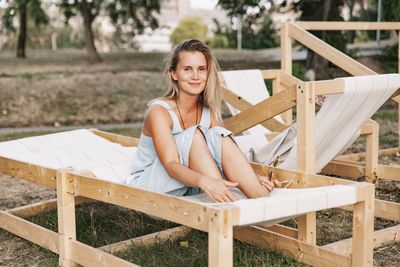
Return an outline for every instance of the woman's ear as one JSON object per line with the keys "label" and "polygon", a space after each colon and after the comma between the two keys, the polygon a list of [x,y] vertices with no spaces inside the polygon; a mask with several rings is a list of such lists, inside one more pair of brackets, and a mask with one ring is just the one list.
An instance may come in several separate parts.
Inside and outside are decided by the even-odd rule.
{"label": "woman's ear", "polygon": [[178,79],[175,71],[171,70],[170,73],[171,76],[174,81],[177,81]]}

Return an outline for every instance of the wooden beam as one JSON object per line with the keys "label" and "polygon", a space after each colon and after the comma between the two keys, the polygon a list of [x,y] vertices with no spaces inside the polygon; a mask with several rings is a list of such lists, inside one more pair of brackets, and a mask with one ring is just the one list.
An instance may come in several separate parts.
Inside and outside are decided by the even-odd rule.
{"label": "wooden beam", "polygon": [[361,166],[358,164],[347,163],[334,160],[333,160],[324,167],[321,171],[322,174],[330,175],[334,175],[342,177],[350,178],[354,180],[355,180],[361,177],[364,177],[365,173],[365,166]]}
{"label": "wooden beam", "polygon": [[124,146],[129,147],[137,147],[139,143],[139,139],[137,138],[126,136],[121,135],[107,132],[96,129],[91,129],[91,131],[95,134],[108,140],[115,143],[118,143]]}
{"label": "wooden beam", "polygon": [[56,188],[56,170],[48,168],[43,167],[38,165],[30,164],[20,161],[10,159],[2,157],[0,157],[0,172],[16,177],[24,179],[42,185],[46,186],[50,188]]}
{"label": "wooden beam", "polygon": [[381,179],[386,179],[391,180],[400,181],[400,165],[395,166],[383,165],[379,164],[381,165],[378,165],[378,177]]}
{"label": "wooden beam", "polygon": [[[289,75],[293,74],[292,73],[292,40],[289,35],[289,32],[288,23],[283,23],[281,29],[280,35],[281,45],[280,56],[281,54],[281,69],[287,73]],[[283,115],[282,113],[282,118],[287,126],[291,124],[293,119],[292,116],[292,110],[287,110]]]}
{"label": "wooden beam", "polygon": [[65,172],[57,172],[57,212],[59,240],[59,265],[62,266],[75,267],[77,262],[73,260],[74,253],[82,253],[73,251],[71,247],[72,241],[76,241],[76,231],[75,208],[75,199],[73,193],[73,189],[74,183],[73,179],[70,179]]}
{"label": "wooden beam", "polygon": [[365,169],[365,176],[367,181],[373,183],[377,182],[378,174],[378,169],[379,147],[379,124],[371,120],[369,120],[369,124],[371,125],[371,133],[366,135],[366,146]]}
{"label": "wooden beam", "polygon": [[294,23],[300,27],[306,30],[323,30],[327,31],[332,30],[336,31],[351,30],[400,30],[400,23],[396,22],[340,22],[314,21],[310,22],[306,21],[298,21]]}
{"label": "wooden beam", "polygon": [[298,237],[298,233],[297,229],[290,227],[278,224],[272,226],[264,227],[262,223],[261,224],[257,224],[257,226],[264,228],[275,233],[276,233],[292,238],[297,239]]}
{"label": "wooden beam", "polygon": [[139,266],[134,264],[112,255],[82,243],[75,240],[71,240],[70,245],[71,259],[75,262],[83,266],[115,266],[126,267]]}
{"label": "wooden beam", "polygon": [[273,117],[283,112],[292,108],[296,105],[296,87],[291,87],[263,101],[224,121],[224,127],[230,130],[235,134],[237,134]]}
{"label": "wooden beam", "polygon": [[373,184],[368,184],[370,185],[364,187],[363,189],[365,196],[365,200],[354,204],[353,211],[353,229],[352,252],[352,266],[358,266],[362,267],[369,266],[373,267],[373,244],[374,222],[374,209],[375,203],[374,199],[375,195],[375,188]]}
{"label": "wooden beam", "polygon": [[220,210],[214,209],[210,209],[209,214],[208,243],[208,266],[213,267],[226,267],[233,266],[233,231],[232,214],[229,209]]}
{"label": "wooden beam", "polygon": [[[375,199],[375,207],[374,216],[378,218],[395,221],[400,221],[400,203],[399,203],[388,201],[377,199]],[[350,205],[345,205],[347,206],[340,207],[345,210],[352,211],[354,206]]]}
{"label": "wooden beam", "polygon": [[328,44],[296,25],[292,23],[288,23],[289,36],[312,50],[326,59],[344,70],[349,73],[356,76],[359,75],[373,75],[377,73],[355,60]]}
{"label": "wooden beam", "polygon": [[[381,247],[379,246],[385,245],[389,242],[396,242],[400,241],[400,225],[395,225],[397,226],[394,226],[375,231],[374,234],[374,248]],[[324,248],[337,252],[343,253],[349,255],[351,254],[352,246],[352,238],[349,238],[332,243],[322,246]]]}
{"label": "wooden beam", "polygon": [[0,211],[0,228],[1,228],[29,241],[53,252],[57,254],[59,250],[58,239],[58,235],[57,233],[43,227],[30,222],[4,211]]}
{"label": "wooden beam", "polygon": [[251,227],[245,227],[234,230],[234,238],[263,248],[267,247],[273,250],[280,251],[286,255],[290,255],[300,262],[315,266],[351,266],[351,257],[323,248],[294,239],[256,226]]}
{"label": "wooden beam", "polygon": [[[224,100],[234,107],[240,111],[243,111],[252,107],[253,105],[248,102],[228,89],[223,87],[222,86],[224,96]],[[274,117],[261,123],[260,124],[266,128],[271,131],[275,131],[279,132],[283,131],[286,127],[285,125],[277,120]]]}
{"label": "wooden beam", "polygon": [[[175,196],[157,193],[137,188],[101,180],[89,177],[68,173],[68,178],[73,180],[74,184],[74,194],[102,201],[108,203],[136,210],[137,211],[146,213],[193,228],[204,231],[208,231],[208,217],[207,213],[208,207],[199,203],[191,202],[187,201]],[[238,208],[234,211],[234,225],[237,225],[239,221]]]}
{"label": "wooden beam", "polygon": [[344,92],[344,80],[340,79],[336,79],[332,80],[326,80],[318,81],[306,82],[309,83],[313,83],[315,87],[315,94],[316,96],[320,95],[339,94]]}
{"label": "wooden beam", "polygon": [[123,241],[103,246],[98,248],[103,251],[109,253],[114,253],[124,251],[131,247],[133,245],[148,246],[150,245],[163,243],[167,241],[173,241],[188,234],[191,230],[191,228],[184,226],[179,226],[174,228],[168,229],[153,233]]}
{"label": "wooden beam", "polygon": [[281,70],[279,69],[271,69],[269,70],[261,70],[262,75],[264,80],[270,79],[273,80],[277,78],[278,78],[279,74]]}
{"label": "wooden beam", "polygon": [[[33,216],[56,209],[57,207],[57,199],[49,199],[51,200],[46,200],[28,205],[7,210],[7,212],[22,218],[25,218]],[[83,197],[76,197],[75,202],[76,206],[83,203],[87,203],[88,199]]]}
{"label": "wooden beam", "polygon": [[[316,151],[315,142],[315,83],[300,83],[297,88],[297,171],[307,173],[316,173],[316,168],[315,164],[316,160],[315,149]],[[312,244],[316,244],[316,212],[312,212],[297,218],[298,224],[298,240]]]}
{"label": "wooden beam", "polygon": [[302,83],[303,81],[292,75],[283,70],[281,70],[281,72],[279,74],[281,82],[282,85],[286,87],[291,87],[298,84],[298,83]]}

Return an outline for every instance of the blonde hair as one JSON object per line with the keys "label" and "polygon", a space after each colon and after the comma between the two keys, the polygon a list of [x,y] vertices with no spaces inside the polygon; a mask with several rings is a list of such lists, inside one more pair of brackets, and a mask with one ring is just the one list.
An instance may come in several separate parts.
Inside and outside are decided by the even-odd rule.
{"label": "blonde hair", "polygon": [[164,71],[168,79],[168,87],[163,97],[171,99],[177,99],[179,92],[177,82],[172,77],[171,72],[176,70],[179,60],[180,52],[185,51],[193,52],[197,51],[203,53],[206,59],[208,76],[205,89],[201,94],[199,100],[202,105],[209,108],[214,115],[219,123],[222,123],[221,110],[222,92],[220,86],[218,75],[219,67],[217,62],[209,47],[202,41],[195,39],[191,39],[183,41],[176,45],[170,54],[166,57],[166,66]]}

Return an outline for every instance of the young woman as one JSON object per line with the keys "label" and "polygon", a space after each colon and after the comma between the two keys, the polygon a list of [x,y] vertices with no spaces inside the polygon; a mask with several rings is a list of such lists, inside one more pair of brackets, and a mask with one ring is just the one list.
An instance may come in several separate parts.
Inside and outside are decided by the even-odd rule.
{"label": "young woman", "polygon": [[276,186],[280,186],[279,180],[270,181],[264,176],[257,177],[250,165],[233,140],[231,132],[221,126],[222,122],[220,109],[222,97],[217,74],[218,70],[218,65],[209,48],[201,41],[193,39],[182,42],[176,46],[167,60],[166,73],[169,79],[169,85],[164,97],[151,101],[145,115],[144,124],[137,152],[132,175],[126,182],[134,186],[148,190],[176,195],[189,195],[198,193],[202,190],[215,202],[228,202],[236,200],[228,187],[238,187],[248,198],[253,198],[267,195]]}

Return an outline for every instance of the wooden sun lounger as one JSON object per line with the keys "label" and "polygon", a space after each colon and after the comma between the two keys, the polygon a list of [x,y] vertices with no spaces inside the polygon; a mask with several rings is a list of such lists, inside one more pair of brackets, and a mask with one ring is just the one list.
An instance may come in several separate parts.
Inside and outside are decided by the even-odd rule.
{"label": "wooden sun lounger", "polygon": [[[127,169],[117,167],[124,164],[124,156],[128,161],[130,153],[129,149],[118,145],[118,153],[114,154],[108,170],[99,169],[98,163],[103,161],[98,152],[95,160],[85,163],[79,160],[79,153],[71,157],[55,149],[50,151],[56,156],[47,158],[46,167],[37,164],[41,161],[35,149],[46,151],[46,146],[44,140],[56,147],[63,145],[70,149],[74,141],[71,135],[87,141],[91,147],[95,144],[85,137],[88,133],[77,134],[77,131],[23,139],[0,144],[0,151],[12,158],[0,157],[0,172],[25,179],[57,189],[58,225],[59,232],[56,233],[27,221],[7,211],[0,212],[0,226],[9,231],[60,255],[60,265],[67,266],[76,263],[86,266],[132,266],[134,265],[105,252],[86,245],[76,240],[75,225],[75,198],[79,196],[129,208],[207,232],[209,236],[209,266],[232,266],[233,238],[262,245],[270,240],[274,240],[273,245],[278,249],[282,249],[296,255],[301,251],[302,261],[315,265],[333,266],[339,263],[345,266],[366,266],[372,263],[372,244],[372,239],[373,197],[374,187],[366,183],[356,183],[322,176],[279,170],[274,171],[277,179],[294,179],[292,188],[321,187],[317,190],[309,188],[300,190],[296,196],[285,195],[281,192],[268,198],[252,200],[241,200],[234,203],[220,204],[210,204],[188,199],[151,192],[127,186],[118,182],[118,177]],[[354,222],[353,242],[357,242],[353,247],[353,256],[345,255],[306,242],[302,242],[264,228],[253,226],[233,228],[239,226],[283,219],[298,214],[343,205],[354,205],[356,214]],[[125,145],[137,146],[137,140],[95,130],[92,132],[112,141],[118,140]],[[72,164],[74,159],[80,162],[79,168],[90,169],[102,179],[77,174],[79,169],[64,169],[66,164]],[[13,146],[17,152],[25,151],[24,160],[32,163],[16,160],[19,154],[3,150]],[[252,164],[258,173],[266,174],[268,167],[262,165]],[[109,149],[107,142],[101,141],[101,151]],[[121,174],[111,175],[109,170],[123,170]],[[89,158],[95,155],[93,150],[84,152]],[[126,153],[121,159],[114,156],[119,153]],[[282,209],[277,209],[278,205],[272,202],[282,202]],[[76,148],[82,147],[84,143],[77,143]],[[59,170],[48,166],[59,166]],[[344,193],[347,197],[339,198]],[[260,218],[260,211],[264,212]],[[315,202],[319,203],[316,207]]]}

